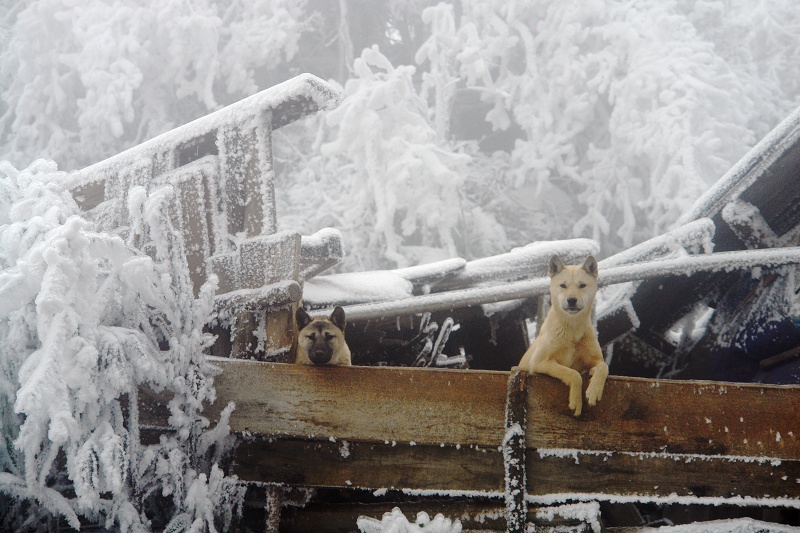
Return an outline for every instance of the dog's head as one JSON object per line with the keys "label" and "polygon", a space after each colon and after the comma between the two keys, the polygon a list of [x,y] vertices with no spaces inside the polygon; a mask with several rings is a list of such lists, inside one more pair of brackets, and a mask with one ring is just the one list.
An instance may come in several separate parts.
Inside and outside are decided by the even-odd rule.
{"label": "dog's head", "polygon": [[587,257],[583,265],[565,265],[557,254],[552,256],[549,265],[551,305],[556,306],[559,310],[571,315],[576,315],[585,310],[590,310],[597,290],[598,267],[596,259],[591,255]]}
{"label": "dog's head", "polygon": [[349,364],[349,349],[347,349],[344,337],[345,321],[345,313],[342,307],[336,306],[329,318],[313,318],[300,306],[296,312],[296,320],[299,331],[298,336],[298,362],[308,364],[308,360],[315,365],[336,364],[341,364],[340,360],[347,352],[347,364]]}

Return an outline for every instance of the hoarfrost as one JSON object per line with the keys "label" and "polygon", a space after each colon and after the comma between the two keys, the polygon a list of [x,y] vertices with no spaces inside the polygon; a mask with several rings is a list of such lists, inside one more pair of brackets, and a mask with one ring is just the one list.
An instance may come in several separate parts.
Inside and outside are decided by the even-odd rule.
{"label": "hoarfrost", "polygon": [[432,520],[426,512],[419,512],[414,522],[410,522],[400,509],[396,507],[391,512],[385,513],[381,520],[363,516],[359,517],[357,521],[357,526],[362,533],[460,533],[462,529],[459,519],[453,521],[438,513]]}
{"label": "hoarfrost", "polygon": [[[244,490],[231,478],[224,476],[217,464],[229,443],[228,418],[233,407],[226,408],[217,427],[208,430],[209,421],[200,415],[203,403],[215,400],[212,371],[202,354],[213,338],[202,331],[212,312],[215,280],[211,279],[194,299],[180,241],[163,207],[172,197],[169,187],[147,196],[132,194],[133,228],[146,229],[153,241],[155,260],[133,249],[117,236],[95,232],[91,223],[83,219],[53,163],[39,160],[23,171],[2,163],[0,232],[0,365],[4,377],[0,382],[0,459],[2,499],[31,524],[60,515],[75,529],[84,519],[123,531],[146,530],[152,525],[144,509],[158,492],[169,499],[174,521],[210,528],[225,527],[240,508]],[[172,396],[168,406],[176,435],[162,435],[158,444],[142,445],[138,420],[138,393],[143,384]]]}

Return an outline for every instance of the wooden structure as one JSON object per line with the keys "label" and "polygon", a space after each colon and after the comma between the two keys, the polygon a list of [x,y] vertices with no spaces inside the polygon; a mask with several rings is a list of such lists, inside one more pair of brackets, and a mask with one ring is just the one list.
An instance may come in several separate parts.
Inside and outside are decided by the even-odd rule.
{"label": "wooden structure", "polygon": [[[614,340],[612,371],[629,375],[655,376],[668,360],[679,361],[678,368],[671,374],[695,379],[776,380],[775,376],[757,374],[760,367],[792,364],[796,374],[800,375],[800,360],[793,351],[800,343],[800,333],[786,318],[794,299],[785,297],[796,290],[794,269],[778,268],[755,272],[745,271],[710,272],[690,277],[670,276],[641,282],[628,294],[627,313],[618,312],[598,322],[599,333],[610,343]],[[724,176],[682,217],[681,222],[690,225],[706,220],[712,223],[711,243],[715,252],[782,248],[800,245],[800,108],[788,117],[760,142]],[[704,339],[693,345],[677,345],[668,339],[668,331],[681,321],[690,326],[698,308],[712,308],[714,313]],[[783,330],[762,342],[753,342],[749,330],[762,330],[771,328]],[[785,323],[767,318],[759,311],[767,306],[778,307]],[[721,373],[720,369],[740,365],[747,366],[737,373]],[[738,345],[750,345],[744,354],[731,347]],[[655,363],[648,367],[641,364],[644,359]]]}
{"label": "wooden structure", "polygon": [[[211,272],[219,278],[216,307],[228,325],[215,330],[221,340],[215,346],[215,353],[251,358],[256,352],[255,328],[266,329],[267,344],[261,351],[274,357],[290,358],[294,336],[294,310],[301,297],[303,280],[336,263],[343,256],[340,233],[327,229],[307,238],[292,232],[277,232],[272,155],[272,131],[310,114],[337,105],[341,95],[325,82],[311,75],[302,75],[182,126],[80,171],[72,176],[71,190],[79,205],[102,231],[117,232],[127,237],[130,231],[128,196],[133,187],[143,187],[149,195],[163,187],[173,188],[167,211],[178,234],[196,296]],[[150,252],[153,244],[145,230],[133,240],[141,249]]]}
{"label": "wooden structure", "polygon": [[[432,497],[437,496],[442,510],[462,516],[465,529],[505,530],[524,531],[525,523],[543,523],[539,506],[579,501],[646,502],[723,505],[727,504],[773,506],[800,509],[800,387],[701,382],[664,381],[610,377],[601,403],[575,419],[568,408],[566,389],[551,377],[503,372],[444,370],[408,368],[314,367],[215,359],[222,372],[216,379],[218,401],[205,412],[213,420],[230,400],[237,406],[230,420],[231,429],[241,435],[231,469],[243,481],[269,484],[287,490],[291,487],[336,487]],[[166,430],[168,413],[151,401],[142,401],[140,417],[145,425]],[[328,511],[333,522],[344,513],[352,528],[363,509],[352,505],[348,510],[318,504],[307,511],[321,521]],[[325,531],[321,523],[309,530],[303,508],[285,512],[281,531]],[[366,507],[377,516],[392,509],[392,503]]]}
{"label": "wooden structure", "polygon": [[[308,114],[337,104],[339,95],[322,81],[306,74],[75,173],[71,190],[100,230],[120,233],[148,253],[153,247],[146,229],[131,230],[127,204],[130,189],[141,186],[149,194],[170,188],[168,215],[177,231],[195,295],[212,272],[221,280],[215,306],[225,322],[212,353],[232,357],[212,359],[223,370],[216,379],[217,401],[203,413],[213,421],[231,400],[237,405],[229,423],[238,437],[230,470],[262,494],[268,531],[319,531],[339,518],[351,530],[358,514],[382,515],[393,496],[404,497],[404,511],[414,508],[410,496],[427,497],[421,508],[461,517],[466,529],[524,531],[531,525],[601,529],[598,501],[754,505],[800,510],[800,388],[611,377],[600,405],[572,418],[563,385],[549,378],[508,372],[528,344],[526,321],[543,316],[547,288],[545,264],[553,252],[573,263],[598,250],[596,243],[585,239],[531,245],[502,256],[469,262],[459,259],[392,272],[407,283],[408,293],[397,301],[305,299],[322,313],[332,304],[346,304],[350,349],[407,351],[415,364],[415,341],[428,346],[426,366],[437,363],[448,338],[475,359],[478,372],[425,368],[308,368],[236,358],[288,359],[296,330],[292,316],[306,282],[342,257],[341,235],[329,228],[311,236],[276,231],[271,131]],[[798,189],[792,185],[800,154],[800,114],[794,115],[724,181],[724,186],[694,209],[680,228],[600,262],[601,284],[635,283],[598,312],[598,332],[622,371],[636,351],[676,352],[665,339],[667,330],[700,303],[739,305],[738,289],[765,287],[788,277],[786,266],[800,263]],[[321,498],[294,509],[280,505],[296,489],[367,491],[373,497],[367,507],[335,506]],[[170,431],[164,399],[142,390],[139,421],[151,432]],[[257,355],[253,333],[258,327],[268,342]],[[771,271],[760,279],[741,273],[762,267]],[[432,338],[431,320],[442,325]],[[721,311],[716,320],[729,320],[731,315]],[[400,329],[412,335],[392,337]]]}

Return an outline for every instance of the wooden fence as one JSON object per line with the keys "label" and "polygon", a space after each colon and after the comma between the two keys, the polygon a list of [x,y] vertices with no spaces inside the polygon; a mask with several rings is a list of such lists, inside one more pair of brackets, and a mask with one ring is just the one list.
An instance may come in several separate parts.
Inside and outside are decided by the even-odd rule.
{"label": "wooden fence", "polygon": [[[573,501],[594,501],[764,505],[800,508],[800,387],[655,380],[609,377],[602,402],[575,419],[568,408],[566,387],[550,377],[509,372],[373,367],[311,367],[214,358],[222,373],[216,378],[217,402],[205,411],[212,421],[230,400],[236,403],[230,428],[240,435],[232,470],[241,480],[290,487],[338,487],[403,491],[407,494],[461,496],[504,500],[509,531],[524,531],[528,506]],[[164,403],[145,396],[141,401],[141,422],[152,428],[168,428]]]}

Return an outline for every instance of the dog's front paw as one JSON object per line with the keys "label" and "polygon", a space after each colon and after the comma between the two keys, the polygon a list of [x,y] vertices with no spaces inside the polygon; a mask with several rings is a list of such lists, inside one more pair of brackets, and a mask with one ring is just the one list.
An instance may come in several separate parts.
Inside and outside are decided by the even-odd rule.
{"label": "dog's front paw", "polygon": [[586,392],[586,397],[587,401],[590,406],[595,406],[602,398],[603,390],[603,386],[593,381],[588,385]]}
{"label": "dog's front paw", "polygon": [[574,416],[577,417],[581,415],[582,409],[582,400],[579,388],[575,394],[571,389],[570,394],[569,407],[573,412]]}

